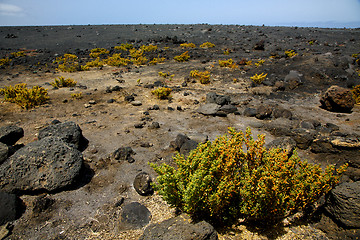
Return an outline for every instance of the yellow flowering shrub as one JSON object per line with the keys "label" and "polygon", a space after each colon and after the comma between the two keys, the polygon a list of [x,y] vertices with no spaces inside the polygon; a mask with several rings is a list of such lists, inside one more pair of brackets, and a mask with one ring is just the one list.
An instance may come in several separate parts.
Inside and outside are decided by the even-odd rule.
{"label": "yellow flowering shrub", "polygon": [[215,47],[215,44],[214,44],[210,42],[206,42],[200,45],[201,48],[211,48]]}
{"label": "yellow flowering shrub", "polygon": [[27,88],[27,86],[24,82],[20,84],[16,84],[15,86],[5,86],[4,88],[0,88],[0,94],[4,94],[4,100],[8,102],[15,103],[22,107],[23,108],[28,109],[45,103],[48,101],[49,97],[46,89],[42,88],[44,87],[35,86],[31,88]]}
{"label": "yellow flowering shrub", "polygon": [[224,67],[234,69],[238,68],[238,65],[232,60],[234,59],[229,58],[231,59],[223,60],[219,60],[219,65],[220,67]]}
{"label": "yellow flowering shrub", "polygon": [[174,60],[178,62],[182,62],[189,61],[187,60],[191,57],[190,56],[188,52],[187,50],[186,52],[185,52],[180,55],[174,57]]}
{"label": "yellow flowering shrub", "polygon": [[258,74],[253,75],[255,76],[250,77],[251,80],[256,84],[261,84],[266,78],[267,74],[261,73],[260,75]]}
{"label": "yellow flowering shrub", "polygon": [[25,51],[20,51],[16,52],[12,52],[11,55],[12,57],[16,58],[20,57],[25,56]]}
{"label": "yellow flowering shrub", "polygon": [[133,44],[128,44],[130,43],[123,44],[123,43],[119,46],[115,46],[114,49],[119,50],[127,51],[131,49],[133,49]]}
{"label": "yellow flowering shrub", "polygon": [[159,88],[158,88],[152,91],[151,93],[156,96],[160,99],[167,99],[171,97],[171,95],[170,95],[172,91],[171,88],[161,87]]}
{"label": "yellow flowering shrub", "polygon": [[121,53],[116,53],[111,56],[110,56],[106,59],[104,61],[107,65],[112,66],[117,66],[115,67],[122,66],[127,66],[131,61],[130,59],[121,57]]}
{"label": "yellow flowering shrub", "polygon": [[99,57],[100,55],[104,55],[109,54],[109,51],[107,49],[103,48],[93,48],[95,49],[91,49],[91,53],[89,55],[90,57],[95,58]]}
{"label": "yellow flowering shrub", "polygon": [[157,50],[158,48],[158,46],[154,45],[143,45],[139,48],[145,52],[152,52]]}
{"label": "yellow flowering shrub", "polygon": [[290,214],[305,208],[316,201],[324,194],[331,190],[339,181],[341,175],[346,169],[346,165],[342,166],[337,170],[332,166],[328,166],[324,172],[319,165],[311,165],[305,161],[301,161],[296,152],[290,158],[286,150],[280,149],[271,149],[267,150],[264,146],[265,142],[265,135],[259,135],[257,140],[253,139],[250,128],[247,129],[245,134],[236,131],[230,127],[227,135],[220,136],[212,142],[207,142],[199,145],[196,149],[192,150],[187,158],[179,154],[173,158],[177,166],[173,167],[166,164],[157,165],[152,163],[149,164],[158,174],[157,181],[153,185],[155,189],[172,207],[176,207],[189,214],[196,220],[205,220],[218,225],[234,223],[239,218],[269,222],[283,218]]}
{"label": "yellow flowering shrub", "polygon": [[58,67],[57,69],[64,72],[72,72],[88,70],[88,67],[86,66],[82,66],[79,64],[79,60],[77,56],[73,54],[64,54],[64,56],[57,57],[55,61],[58,65]]}
{"label": "yellow flowering shrub", "polygon": [[197,46],[193,43],[183,43],[179,45],[181,46],[179,47],[184,48],[194,48]]}
{"label": "yellow flowering shrub", "polygon": [[210,72],[208,71],[200,72],[197,70],[192,70],[190,73],[190,77],[197,79],[201,82],[199,83],[206,84],[210,83]]}
{"label": "yellow flowering shrub", "polygon": [[4,66],[9,65],[9,64],[12,60],[8,58],[1,58],[0,61],[0,66]]}
{"label": "yellow flowering shrub", "polygon": [[54,80],[54,82],[50,83],[53,87],[58,88],[68,87],[72,87],[76,86],[77,82],[70,78],[65,79],[64,77],[60,76],[59,78]]}
{"label": "yellow flowering shrub", "polygon": [[294,50],[289,50],[285,51],[285,53],[286,57],[289,57],[290,58],[295,56],[298,55]]}

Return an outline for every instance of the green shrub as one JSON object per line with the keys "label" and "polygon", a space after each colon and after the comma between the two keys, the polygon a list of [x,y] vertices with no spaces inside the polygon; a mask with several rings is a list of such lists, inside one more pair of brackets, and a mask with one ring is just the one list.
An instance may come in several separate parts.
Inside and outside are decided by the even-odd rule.
{"label": "green shrub", "polygon": [[181,46],[179,47],[186,48],[194,48],[197,46],[193,43],[183,43],[179,45]]}
{"label": "green shrub", "polygon": [[9,65],[12,60],[8,58],[1,58],[0,61],[0,66],[4,66]]}
{"label": "green shrub", "polygon": [[190,59],[190,54],[189,56],[188,51],[185,52],[180,55],[174,57],[174,60],[178,62],[183,62],[188,61],[189,57]]}
{"label": "green shrub", "polygon": [[208,71],[199,72],[198,70],[192,70],[190,73],[190,77],[194,78],[199,80],[201,84],[206,84],[210,83],[210,72]]}
{"label": "green shrub", "polygon": [[90,57],[95,58],[99,57],[100,55],[104,55],[109,54],[109,51],[104,48],[93,48],[95,49],[91,49],[91,53],[89,55]]}
{"label": "green shrub", "polygon": [[97,57],[97,58],[89,62],[87,62],[85,66],[89,68],[96,67],[98,67],[99,68],[104,66],[104,61],[99,58],[101,57]]}
{"label": "green shrub", "polygon": [[77,82],[70,78],[65,79],[64,77],[60,76],[59,78],[54,80],[54,82],[50,83],[53,87],[58,88],[68,87],[72,87],[76,86],[76,84]]}
{"label": "green shrub", "polygon": [[119,46],[117,46],[113,47],[117,50],[120,50],[127,51],[131,49],[133,49],[133,44],[128,44],[130,43],[123,44],[123,43]]}
{"label": "green shrub", "polygon": [[200,45],[201,48],[211,48],[215,47],[215,44],[214,44],[210,42],[206,42]]}
{"label": "green shrub", "polygon": [[118,54],[112,54],[114,55],[110,56],[105,60],[104,61],[105,63],[111,66],[117,66],[115,67],[122,66],[127,66],[131,61],[131,60],[127,58],[123,58],[121,57],[121,53],[116,53]]}
{"label": "green shrub", "polygon": [[166,99],[171,97],[171,95],[170,95],[172,91],[172,89],[171,88],[161,87],[157,89],[156,89],[151,92],[152,94],[157,96],[160,99]]}
{"label": "green shrub", "polygon": [[55,61],[58,65],[58,67],[57,69],[64,72],[69,72],[84,71],[90,69],[86,66],[82,66],[79,64],[79,60],[77,56],[73,54],[64,54],[64,56],[57,57]]}
{"label": "green shrub", "polygon": [[234,69],[238,68],[238,65],[232,60],[234,59],[229,58],[231,59],[223,60],[219,60],[219,65],[220,67],[224,67]]}
{"label": "green shrub", "polygon": [[42,87],[36,86],[35,86],[30,89],[26,88],[27,85],[24,83],[20,84],[16,84],[14,87],[10,85],[0,89],[0,93],[4,95],[4,100],[12,103],[16,103],[17,104],[23,108],[27,109],[43,104],[47,102],[49,98],[48,95],[47,90]]}
{"label": "green shrub", "polygon": [[266,79],[267,75],[267,74],[262,73],[259,75],[260,74],[256,74],[249,78],[256,84],[260,84]]}
{"label": "green shrub", "polygon": [[143,45],[139,48],[145,52],[152,52],[157,50],[158,48],[158,46],[154,45]]}
{"label": "green shrub", "polygon": [[265,135],[259,135],[257,140],[253,139],[250,128],[248,128],[245,135],[241,131],[237,132],[229,127],[229,134],[219,137],[212,142],[207,142],[199,145],[195,150],[191,151],[187,158],[179,154],[174,157],[177,168],[164,164],[160,165],[150,164],[153,169],[159,174],[154,188],[171,206],[176,207],[189,214],[196,220],[205,220],[218,225],[234,223],[239,218],[269,222],[283,218],[290,214],[302,209],[317,201],[319,197],[331,190],[339,181],[340,175],[346,170],[346,164],[337,170],[337,174],[334,173],[334,166],[328,166],[324,173],[318,165],[312,165],[300,160],[296,152],[289,158],[286,150],[280,149],[271,149],[267,150],[264,146],[265,142]]}

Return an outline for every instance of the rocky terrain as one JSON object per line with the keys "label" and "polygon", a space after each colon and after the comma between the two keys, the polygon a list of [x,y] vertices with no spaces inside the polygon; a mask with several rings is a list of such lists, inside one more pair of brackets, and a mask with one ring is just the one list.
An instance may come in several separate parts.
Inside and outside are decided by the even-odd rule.
{"label": "rocky terrain", "polygon": [[[360,29],[333,29],[269,27],[200,24],[196,25],[139,25],[0,27],[0,58],[11,57],[11,53],[24,51],[26,56],[12,57],[9,65],[0,66],[0,88],[25,82],[30,87],[37,85],[47,89],[50,99],[46,104],[27,110],[1,99],[0,114],[0,239],[358,239],[360,235],[360,108],[352,97],[351,89],[360,83],[358,54],[360,50]],[[148,162],[173,164],[172,157],[177,151],[186,154],[200,142],[211,140],[226,133],[229,126],[243,131],[250,126],[254,135],[265,133],[268,147],[279,146],[290,150],[297,148],[301,158],[325,167],[330,164],[337,166],[348,163],[349,167],[338,186],[318,202],[317,209],[305,217],[298,215],[288,218],[281,224],[268,228],[240,223],[228,229],[218,229],[205,222],[192,223],[190,217],[172,210],[148,184],[157,178]],[[76,54],[84,65],[92,48],[106,48],[111,54],[116,52],[115,46],[130,42],[135,47],[152,44],[158,46],[157,51],[146,53],[148,58],[163,57],[165,62],[154,65],[129,66],[92,68],[88,71],[60,72],[54,60],[66,53]],[[60,76],[75,79],[76,87],[54,88],[50,83]],[[204,84],[189,76],[191,70],[210,71],[210,83]],[[163,100],[157,98],[150,92],[160,86],[172,88],[171,98]],[[218,61],[232,58],[237,68],[220,67]],[[258,85],[249,78],[262,73],[267,74],[266,79]],[[191,58],[183,63],[172,59],[186,51]],[[183,43],[194,43],[197,47],[185,49],[179,46]],[[205,42],[212,42],[216,47],[204,48],[198,47]],[[81,93],[82,99],[72,98],[73,93]],[[159,76],[159,72],[169,73],[167,78]],[[293,49],[294,56],[284,53]]]}

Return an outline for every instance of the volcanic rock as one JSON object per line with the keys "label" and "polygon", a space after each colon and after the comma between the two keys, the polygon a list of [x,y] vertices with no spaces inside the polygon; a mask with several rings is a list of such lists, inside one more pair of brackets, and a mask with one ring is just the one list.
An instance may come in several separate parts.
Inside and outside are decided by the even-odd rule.
{"label": "volcanic rock", "polygon": [[327,212],[329,212],[332,217],[343,224],[347,227],[352,228],[360,228],[360,181],[349,183],[347,182],[343,183],[331,190],[328,196],[325,208]]}
{"label": "volcanic rock", "polygon": [[82,151],[85,150],[88,145],[88,140],[83,136],[81,128],[76,123],[72,122],[63,122],[65,123],[60,123],[53,125],[51,125],[40,130],[38,135],[38,139],[40,140],[46,137],[51,136],[57,137],[61,139],[65,142],[70,144],[74,144],[78,150]]}
{"label": "volcanic rock", "polygon": [[137,229],[147,226],[150,221],[152,216],[150,211],[143,205],[137,202],[131,202],[131,203],[124,205],[121,213],[120,220],[121,228],[126,229]]}
{"label": "volcanic rock", "polygon": [[136,154],[135,153],[131,147],[120,147],[111,154],[111,158],[115,160],[122,161],[128,161],[130,163],[134,161],[134,159],[130,156],[134,154]]}
{"label": "volcanic rock", "polygon": [[0,226],[6,223],[7,222],[15,220],[19,211],[19,201],[15,194],[11,194],[4,192],[0,192]]}
{"label": "volcanic rock", "polygon": [[139,239],[140,240],[191,240],[195,239],[210,240],[217,240],[218,236],[216,231],[213,226],[208,223],[204,221],[197,223],[192,223],[190,218],[187,214],[182,214],[178,216],[164,221],[158,224],[152,224],[148,226],[145,230],[143,234]]}
{"label": "volcanic rock", "polygon": [[12,193],[15,192],[30,192],[42,190],[51,191],[59,190],[74,183],[79,173],[83,163],[83,158],[81,152],[63,141],[59,138],[53,137],[47,137],[38,141],[32,142],[19,150],[5,161],[0,167],[0,190]]}
{"label": "volcanic rock", "polygon": [[9,152],[9,149],[7,145],[0,142],[0,164],[6,160],[8,156]]}
{"label": "volcanic rock", "polygon": [[337,86],[334,85],[327,89],[326,91],[320,99],[321,107],[329,111],[336,112],[351,112],[352,108],[354,107],[355,101],[354,99],[351,91],[347,89]]}
{"label": "volcanic rock", "polygon": [[154,191],[151,185],[152,181],[152,180],[148,173],[142,172],[135,177],[133,185],[137,193],[143,196],[147,196],[152,195]]}
{"label": "volcanic rock", "polygon": [[0,127],[0,142],[1,142],[8,145],[14,145],[18,140],[24,136],[24,130],[20,127],[13,125],[9,125],[11,126]]}

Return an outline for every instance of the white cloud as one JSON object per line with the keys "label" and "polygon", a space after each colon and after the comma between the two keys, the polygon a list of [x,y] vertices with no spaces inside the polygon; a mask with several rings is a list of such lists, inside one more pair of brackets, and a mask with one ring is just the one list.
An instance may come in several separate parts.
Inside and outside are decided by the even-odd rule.
{"label": "white cloud", "polygon": [[0,3],[0,15],[11,16],[23,16],[24,14],[24,10],[21,8],[15,5],[11,4]]}

